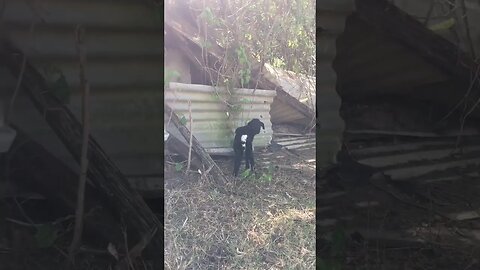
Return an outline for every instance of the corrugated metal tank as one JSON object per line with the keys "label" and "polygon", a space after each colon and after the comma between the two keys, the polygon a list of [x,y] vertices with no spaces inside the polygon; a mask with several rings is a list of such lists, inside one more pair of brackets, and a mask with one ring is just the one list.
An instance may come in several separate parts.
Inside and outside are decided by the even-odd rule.
{"label": "corrugated metal tank", "polygon": [[[229,110],[227,105],[222,101],[226,93],[225,88],[193,84],[186,84],[171,82],[165,92],[165,103],[169,105],[176,113],[180,117],[184,116],[186,120],[186,127],[190,129],[190,115],[188,102],[191,102],[190,107],[192,118],[192,126],[193,134],[201,144],[209,153],[222,154],[231,154],[233,150],[232,148],[234,131],[238,127],[243,126],[249,121],[254,118],[260,119],[265,125],[265,130],[261,130],[261,133],[255,136],[254,146],[259,147],[263,147],[268,145],[272,137],[272,126],[270,118],[270,108],[276,94],[275,90],[247,89],[234,89],[231,101],[233,105],[239,105],[238,109],[227,114]],[[167,127],[167,130],[177,137],[182,138],[172,127]],[[168,123],[168,115],[165,115],[165,123]]]}
{"label": "corrugated metal tank", "polygon": [[[52,68],[61,70],[68,83],[71,95],[69,107],[80,120],[81,96],[79,85],[78,58],[75,47],[75,28],[80,23],[86,28],[85,47],[87,55],[86,75],[91,87],[90,108],[90,117],[92,134],[126,175],[158,174],[163,170],[161,130],[162,92],[161,86],[163,79],[160,75],[163,65],[161,59],[163,52],[161,26],[161,20],[157,20],[155,10],[138,1],[58,1],[50,0],[29,2],[25,1],[7,0],[5,4],[2,21],[13,42],[26,53],[29,59],[40,72]],[[15,105],[13,121],[60,158],[67,160],[72,167],[77,167],[69,154],[25,95],[21,93]],[[0,75],[2,82],[0,90],[2,99],[9,99],[17,81],[1,66]],[[29,30],[32,22],[35,22],[33,33]]]}
{"label": "corrugated metal tank", "polygon": [[317,157],[317,165],[320,167],[336,161],[336,153],[340,150],[342,143],[342,138],[345,125],[339,114],[341,103],[336,87],[336,82],[337,78],[336,73],[332,66],[332,63],[336,55],[336,43],[337,37],[344,31],[346,17],[350,15],[354,9],[354,0],[327,0],[323,1],[317,1],[316,27],[317,29],[316,52],[317,62],[316,70],[317,102],[317,122],[321,123],[316,135]]}

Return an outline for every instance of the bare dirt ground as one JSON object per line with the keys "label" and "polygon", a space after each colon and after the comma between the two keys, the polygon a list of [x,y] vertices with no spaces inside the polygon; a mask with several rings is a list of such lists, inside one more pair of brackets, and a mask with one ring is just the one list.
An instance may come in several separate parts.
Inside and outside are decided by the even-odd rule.
{"label": "bare dirt ground", "polygon": [[[225,188],[228,192],[222,191],[209,178],[201,178],[199,174],[192,174],[187,178],[183,172],[176,172],[174,164],[166,165],[165,174],[166,183],[165,194],[165,269],[315,269],[315,149],[301,149],[296,151],[280,150],[274,153],[263,149],[256,153],[257,167],[256,176],[235,179],[229,176],[230,182]],[[227,175],[231,175],[233,159],[215,160]]]}

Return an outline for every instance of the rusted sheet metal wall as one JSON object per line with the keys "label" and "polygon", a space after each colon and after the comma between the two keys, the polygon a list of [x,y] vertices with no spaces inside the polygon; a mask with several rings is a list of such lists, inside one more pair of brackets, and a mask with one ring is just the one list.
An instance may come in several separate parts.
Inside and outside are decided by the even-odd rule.
{"label": "rusted sheet metal wall", "polygon": [[[90,111],[92,134],[125,174],[153,174],[160,173],[163,166],[161,143],[162,79],[160,72],[164,64],[160,59],[163,52],[161,27],[161,21],[157,22],[155,11],[140,1],[57,1],[49,0],[32,2],[33,6],[26,6],[30,1],[7,0],[5,4],[2,20],[5,29],[15,44],[25,51],[29,59],[40,72],[53,68],[62,71],[69,86],[71,97],[69,107],[80,120],[81,102],[79,83],[78,57],[76,53],[74,32],[77,24],[81,24],[86,28],[85,44],[87,56],[86,74],[91,86]],[[43,144],[57,156],[68,161],[70,165],[75,166],[73,160],[26,96],[22,93],[17,100],[13,117],[14,122]],[[10,97],[17,82],[3,66],[0,70],[1,85],[0,92],[3,100]],[[33,32],[29,30],[33,21],[35,25]]]}
{"label": "rusted sheet metal wall", "polygon": [[317,1],[317,12],[316,16],[317,20],[317,48],[316,85],[318,122],[320,123],[320,127],[316,134],[317,146],[317,163],[319,167],[335,161],[336,154],[341,147],[344,128],[344,122],[339,114],[341,103],[336,87],[336,72],[332,67],[332,63],[336,55],[336,43],[337,37],[343,32],[346,17],[352,13],[354,8],[354,0],[328,0],[324,1]]}
{"label": "rusted sheet metal wall", "polygon": [[[270,142],[272,135],[272,130],[270,117],[270,108],[277,91],[272,90],[248,89],[234,89],[233,100],[234,105],[241,105],[237,113],[227,113],[227,105],[223,103],[216,93],[220,93],[220,95],[225,95],[225,89],[204,85],[186,84],[171,82],[169,87],[165,92],[165,101],[180,117],[185,116],[187,121],[185,126],[190,127],[190,115],[188,102],[191,102],[190,108],[192,113],[192,118],[193,122],[192,126],[193,134],[206,149],[207,152],[219,154],[231,154],[233,135],[236,128],[244,125],[253,118],[259,118],[265,125],[265,129],[255,137],[254,146],[261,147],[267,146]],[[167,130],[186,143],[175,131],[172,127],[167,127]],[[166,116],[165,123],[168,123],[168,116]]]}

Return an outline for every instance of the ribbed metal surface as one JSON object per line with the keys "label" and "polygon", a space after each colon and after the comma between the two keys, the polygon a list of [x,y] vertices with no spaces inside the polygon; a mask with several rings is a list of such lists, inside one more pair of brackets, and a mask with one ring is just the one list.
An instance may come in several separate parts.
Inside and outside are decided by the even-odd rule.
{"label": "ribbed metal surface", "polygon": [[[27,6],[28,1],[11,1],[6,1],[2,19],[8,34],[16,45],[26,52],[29,59],[40,72],[53,68],[61,70],[69,85],[71,96],[69,107],[80,120],[81,103],[79,81],[78,57],[76,53],[74,32],[77,25],[81,24],[86,28],[85,47],[87,55],[86,75],[91,86],[90,111],[92,134],[125,174],[151,174],[160,173],[163,166],[161,144],[161,134],[162,78],[160,74],[163,64],[159,57],[163,54],[162,34],[159,30],[161,21],[157,22],[154,10],[138,1],[35,1],[33,7]],[[22,94],[18,99],[14,110],[13,121],[56,155],[75,167],[73,160],[26,96]],[[16,81],[3,67],[0,71],[2,83],[0,90],[3,99],[8,98],[13,91]],[[32,22],[36,22],[33,33],[29,29]]]}
{"label": "ribbed metal surface", "polygon": [[353,12],[354,6],[353,0],[343,0],[339,1],[317,1],[317,26],[317,42],[316,46],[317,52],[317,65],[316,69],[317,91],[317,111],[318,115],[317,120],[320,124],[320,128],[317,132],[316,136],[317,144],[317,163],[319,167],[335,161],[336,153],[341,149],[342,136],[345,125],[339,114],[341,103],[336,87],[337,78],[336,73],[332,66],[332,63],[336,55],[336,40],[339,34],[343,32],[346,17]]}
{"label": "ribbed metal surface", "polygon": [[[180,117],[184,116],[186,120],[186,127],[190,129],[190,115],[188,102],[191,102],[190,107],[192,118],[192,126],[193,134],[207,151],[211,153],[232,153],[232,145],[233,135],[236,128],[244,125],[253,118],[259,118],[265,125],[265,130],[261,130],[261,133],[255,136],[254,146],[263,147],[268,145],[272,137],[272,130],[270,116],[270,108],[276,95],[276,91],[272,90],[248,89],[234,89],[232,103],[235,105],[240,105],[240,109],[236,113],[228,112],[227,106],[216,93],[221,95],[225,95],[225,89],[202,85],[176,83],[171,82],[169,87],[165,92],[165,103],[169,105],[176,113]],[[175,135],[175,131],[171,130],[173,127],[167,127],[168,131]],[[164,121],[168,123],[168,115]]]}

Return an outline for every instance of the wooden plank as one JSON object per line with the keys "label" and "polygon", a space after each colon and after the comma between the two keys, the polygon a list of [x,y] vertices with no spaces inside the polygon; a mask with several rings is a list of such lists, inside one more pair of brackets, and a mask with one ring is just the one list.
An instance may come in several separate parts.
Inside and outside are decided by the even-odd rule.
{"label": "wooden plank", "polygon": [[430,132],[419,132],[403,131],[381,130],[368,129],[362,130],[354,130],[350,129],[345,131],[346,133],[362,135],[379,135],[402,136],[418,137],[429,138],[437,138],[456,137],[460,135],[465,136],[471,136],[480,135],[479,131],[475,129],[466,129],[462,132],[458,131],[452,131],[446,132],[442,134]]}
{"label": "wooden plank", "polygon": [[480,209],[476,209],[478,210],[465,211],[448,214],[451,218],[456,220],[461,221],[467,220],[476,219],[480,218]]}
{"label": "wooden plank", "polygon": [[[379,168],[389,166],[397,165],[401,164],[415,161],[428,160],[433,160],[437,159],[446,158],[453,154],[455,149],[453,148],[435,150],[425,151],[420,151],[401,154],[385,156],[378,157],[374,157],[363,159],[359,159],[357,160],[359,163]],[[463,148],[462,154],[466,154],[475,152],[480,151],[480,146],[475,147],[467,147]]]}
{"label": "wooden plank", "polygon": [[395,152],[399,152],[416,151],[424,149],[428,147],[438,147],[436,146],[455,147],[455,141],[445,141],[443,142],[428,142],[414,143],[410,143],[391,145],[381,146],[369,147],[354,149],[349,149],[349,153],[353,155],[356,158],[360,158],[364,156],[374,155],[376,156]]}
{"label": "wooden plank", "polygon": [[386,170],[382,172],[386,175],[389,175],[393,181],[402,181],[421,176],[434,172],[439,171],[460,167],[464,167],[468,165],[480,165],[480,158],[472,158],[474,159],[461,160],[431,164],[432,165],[414,166],[401,168]]}

